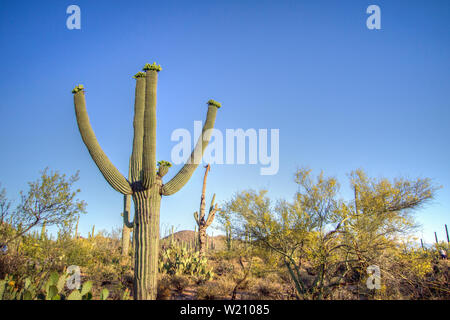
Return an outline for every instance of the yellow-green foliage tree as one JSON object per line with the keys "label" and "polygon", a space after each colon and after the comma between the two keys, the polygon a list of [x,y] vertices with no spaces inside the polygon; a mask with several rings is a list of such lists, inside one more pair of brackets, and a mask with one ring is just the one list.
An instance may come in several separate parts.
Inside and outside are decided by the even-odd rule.
{"label": "yellow-green foliage tree", "polygon": [[35,227],[57,225],[62,229],[72,225],[77,219],[81,213],[85,213],[86,202],[75,198],[80,191],[80,189],[72,190],[74,184],[79,178],[78,171],[76,174],[69,177],[56,171],[49,171],[47,167],[41,173],[40,178],[35,181],[28,183],[30,189],[26,192],[20,192],[20,200],[15,210],[10,210],[10,205],[3,190],[0,196],[1,223],[0,226],[0,245],[7,245],[11,242],[20,237]]}
{"label": "yellow-green foliage tree", "polygon": [[358,191],[356,200],[345,201],[339,198],[339,184],[334,177],[325,177],[322,172],[314,179],[309,169],[301,169],[296,172],[295,181],[300,188],[292,202],[283,200],[273,203],[267,196],[265,190],[257,192],[251,190],[238,193],[224,206],[221,215],[225,214],[231,221],[234,233],[242,238],[249,232],[254,244],[267,248],[279,254],[295,285],[299,299],[320,299],[330,295],[334,289],[345,283],[355,270],[360,273],[357,281],[362,282],[361,274],[364,267],[376,262],[386,248],[396,246],[402,235],[406,235],[414,225],[411,210],[419,208],[434,196],[437,189],[428,178],[415,180],[399,179],[392,181],[385,179],[368,179],[360,169],[351,174],[351,183]]}
{"label": "yellow-green foliage tree", "polygon": [[422,207],[433,198],[439,187],[435,186],[430,179],[424,178],[411,179],[399,178],[391,180],[384,178],[370,178],[361,170],[355,170],[350,175],[350,185],[354,193],[353,201],[342,206],[339,214],[347,219],[342,231],[342,247],[347,257],[352,260],[354,269],[359,274],[365,273],[366,268],[370,265],[380,264],[381,253],[389,249],[396,248],[401,241],[406,241],[408,235],[417,228],[413,213]]}

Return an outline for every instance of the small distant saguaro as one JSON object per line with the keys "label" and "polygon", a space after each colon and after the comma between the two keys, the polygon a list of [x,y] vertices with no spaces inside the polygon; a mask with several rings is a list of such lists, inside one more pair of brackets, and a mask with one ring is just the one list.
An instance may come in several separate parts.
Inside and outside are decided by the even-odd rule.
{"label": "small distant saguaro", "polygon": [[198,245],[199,251],[201,256],[204,256],[207,244],[206,230],[212,223],[214,219],[215,214],[217,210],[217,202],[215,205],[215,193],[213,196],[209,210],[208,216],[205,221],[205,196],[207,179],[208,173],[210,170],[210,166],[209,164],[204,168],[206,168],[203,182],[203,186],[202,190],[199,214],[198,211],[194,212],[194,217],[198,226],[199,230],[198,235]]}

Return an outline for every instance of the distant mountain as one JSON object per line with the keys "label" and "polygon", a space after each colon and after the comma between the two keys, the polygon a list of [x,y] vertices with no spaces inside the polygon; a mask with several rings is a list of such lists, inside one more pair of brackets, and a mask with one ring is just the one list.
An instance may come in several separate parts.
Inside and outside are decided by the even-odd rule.
{"label": "distant mountain", "polygon": [[[187,243],[194,243],[194,242],[197,236],[198,238],[198,233],[191,230],[184,230],[173,233],[173,237],[174,241],[182,243],[182,242]],[[208,235],[207,239],[210,246],[211,242],[212,243],[214,247],[214,249],[219,250],[223,249],[225,246],[225,237],[224,235],[220,235],[212,237]],[[168,244],[172,238],[172,234],[169,235],[161,239],[161,244]]]}

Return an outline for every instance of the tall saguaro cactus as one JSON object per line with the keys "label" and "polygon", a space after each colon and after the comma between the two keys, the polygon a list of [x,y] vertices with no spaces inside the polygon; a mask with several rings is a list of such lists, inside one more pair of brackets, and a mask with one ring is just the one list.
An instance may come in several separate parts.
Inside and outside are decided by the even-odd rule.
{"label": "tall saguaro cactus", "polygon": [[85,98],[85,93],[82,85],[77,86],[73,91],[76,117],[81,136],[93,160],[108,183],[117,191],[125,195],[130,195],[133,199],[135,210],[134,220],[131,225],[127,212],[123,215],[127,226],[133,226],[135,255],[134,274],[134,298],[140,300],[156,299],[157,290],[157,282],[159,243],[160,204],[162,196],[169,196],[180,190],[188,181],[197,167],[211,136],[211,130],[214,126],[217,110],[222,105],[214,100],[209,100],[206,120],[203,127],[201,135],[188,161],[170,181],[163,183],[163,179],[172,164],[166,161],[156,162],[156,99],[158,74],[161,70],[161,66],[155,64],[146,64],[142,72],[137,73],[134,77],[136,81],[134,113],[134,134],[131,158],[131,179],[126,179],[110,161],[100,146],[91,127],[86,109]]}
{"label": "tall saguaro cactus", "polygon": [[214,204],[215,200],[215,193],[213,196],[209,210],[208,216],[205,221],[205,197],[207,177],[210,170],[210,166],[209,163],[206,167],[203,183],[200,206],[200,214],[196,211],[194,213],[194,217],[197,223],[199,229],[198,236],[198,242],[200,255],[204,256],[207,243],[206,229],[210,226],[214,219],[215,214],[217,210],[217,204],[218,203]]}

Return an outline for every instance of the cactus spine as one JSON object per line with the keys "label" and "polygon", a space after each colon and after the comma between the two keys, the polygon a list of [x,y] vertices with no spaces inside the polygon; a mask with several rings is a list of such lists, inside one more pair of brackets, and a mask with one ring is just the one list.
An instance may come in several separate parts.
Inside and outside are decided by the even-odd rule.
{"label": "cactus spine", "polygon": [[[169,169],[171,163],[164,161],[156,162],[156,98],[158,74],[161,70],[160,66],[155,63],[145,65],[144,72],[137,73],[134,77],[136,81],[134,113],[134,134],[131,158],[131,179],[127,180],[110,161],[100,146],[91,127],[86,109],[85,94],[83,86],[79,85],[73,89],[76,118],[81,136],[93,160],[108,183],[118,192],[132,197],[135,209],[133,228],[135,256],[134,277],[134,299],[143,300],[156,299],[159,245],[160,204],[162,196],[168,196],[176,193],[187,183],[200,162],[204,151],[210,140],[211,130],[214,126],[217,110],[222,105],[214,100],[209,100],[206,120],[203,127],[201,135],[188,161],[170,181],[163,183],[163,177]],[[125,214],[124,219],[128,220]]]}
{"label": "cactus spine", "polygon": [[208,216],[205,221],[205,197],[207,177],[210,170],[210,166],[209,164],[204,168],[206,168],[203,182],[203,186],[202,190],[199,214],[196,212],[194,213],[194,217],[197,223],[199,229],[198,234],[198,240],[200,256],[204,256],[206,248],[208,250],[208,244],[207,240],[206,229],[210,226],[214,219],[215,214],[217,210],[217,204],[214,204],[215,200],[215,193],[213,196],[209,210]]}

